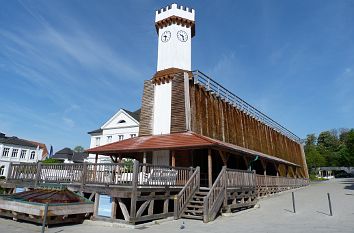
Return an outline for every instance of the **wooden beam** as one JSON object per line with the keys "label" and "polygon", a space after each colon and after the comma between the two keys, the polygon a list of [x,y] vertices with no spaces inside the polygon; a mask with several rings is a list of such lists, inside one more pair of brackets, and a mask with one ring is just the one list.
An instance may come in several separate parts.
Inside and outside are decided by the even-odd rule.
{"label": "wooden beam", "polygon": [[117,205],[117,201],[115,197],[112,197],[112,201],[111,214],[111,219],[116,219]]}
{"label": "wooden beam", "polygon": [[95,159],[95,163],[99,162],[98,161],[98,154],[96,152]]}
{"label": "wooden beam", "polygon": [[118,202],[120,208],[122,212],[123,216],[126,221],[129,221],[129,217],[130,219],[129,213],[127,209],[125,204],[122,202],[120,198],[116,198]]}
{"label": "wooden beam", "polygon": [[212,158],[211,149],[208,149],[208,183],[210,188],[211,188],[213,184],[212,179]]}
{"label": "wooden beam", "polygon": [[96,217],[98,216],[99,200],[99,196],[101,196],[97,193],[95,193],[94,209],[93,216]]}
{"label": "wooden beam", "polygon": [[172,157],[171,162],[171,166],[174,167],[176,166],[176,161],[175,152],[176,151],[172,150]]}
{"label": "wooden beam", "polygon": [[227,154],[223,151],[219,150],[219,154],[223,162],[224,166],[227,166],[227,162],[229,158],[229,154]]}

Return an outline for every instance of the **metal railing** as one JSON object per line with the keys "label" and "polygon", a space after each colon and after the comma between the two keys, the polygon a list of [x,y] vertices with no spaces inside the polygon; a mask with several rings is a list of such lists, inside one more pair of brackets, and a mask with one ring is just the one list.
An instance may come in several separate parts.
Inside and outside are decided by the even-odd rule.
{"label": "metal railing", "polygon": [[243,112],[249,115],[272,128],[287,137],[301,144],[301,139],[293,133],[260,111],[236,95],[229,91],[221,85],[200,71],[196,70],[192,71],[194,83],[203,86],[207,90],[220,97],[229,103]]}

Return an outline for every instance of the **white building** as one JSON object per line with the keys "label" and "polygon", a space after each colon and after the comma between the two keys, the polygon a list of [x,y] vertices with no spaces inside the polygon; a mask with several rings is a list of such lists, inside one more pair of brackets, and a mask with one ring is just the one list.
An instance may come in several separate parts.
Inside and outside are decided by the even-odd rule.
{"label": "white building", "polygon": [[10,162],[15,163],[35,163],[47,156],[48,152],[46,147],[44,144],[26,140],[15,137],[8,137],[4,134],[0,132],[0,176],[7,177],[8,169]]}
{"label": "white building", "polygon": [[[125,109],[120,109],[119,111],[100,127],[100,128],[87,133],[91,136],[90,148],[92,148],[119,141],[138,136],[139,131],[140,109],[133,112],[131,112]],[[111,162],[110,158],[106,156],[100,156],[99,154],[97,162],[101,163],[106,162]],[[95,163],[95,155],[91,153],[85,161]]]}

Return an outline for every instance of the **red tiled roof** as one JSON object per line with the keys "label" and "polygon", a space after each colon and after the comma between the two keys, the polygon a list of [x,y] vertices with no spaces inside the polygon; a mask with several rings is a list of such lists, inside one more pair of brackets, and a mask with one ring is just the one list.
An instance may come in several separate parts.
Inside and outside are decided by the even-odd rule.
{"label": "red tiled roof", "polygon": [[281,163],[296,166],[300,166],[296,164],[276,157],[252,150],[238,146],[233,144],[224,142],[194,133],[195,132],[188,132],[174,133],[170,134],[158,135],[144,136],[132,138],[121,141],[116,142],[93,148],[86,150],[90,153],[105,154],[113,154],[133,152],[138,152],[162,150],[175,150],[192,149],[203,148],[226,149],[226,150],[240,152],[250,156],[259,156],[265,159],[276,161]]}

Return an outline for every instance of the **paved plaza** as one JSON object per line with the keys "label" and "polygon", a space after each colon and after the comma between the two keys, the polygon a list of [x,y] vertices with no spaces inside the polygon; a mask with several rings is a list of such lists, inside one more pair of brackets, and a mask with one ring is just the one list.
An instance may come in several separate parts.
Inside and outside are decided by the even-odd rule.
{"label": "paved plaza", "polygon": [[[115,226],[105,226],[101,223],[97,223],[89,221],[79,225],[71,225],[49,228],[45,232],[54,233],[102,233],[125,232],[163,233],[182,232],[221,232],[225,233],[232,232],[260,232],[265,233],[288,232],[346,232],[354,233],[354,179],[349,178],[347,179],[335,179],[319,183],[312,183],[310,187],[294,190],[296,203],[296,213],[293,213],[291,197],[291,192],[286,192],[263,199],[259,201],[259,208],[256,208],[228,216],[219,217],[211,223],[205,224],[200,221],[181,219],[177,221],[167,221],[151,225],[144,226],[139,229],[135,229],[123,228]],[[0,217],[0,232],[18,232],[25,233],[40,232],[41,226],[4,219]],[[331,195],[334,216],[329,216],[329,210],[327,196],[328,191]]]}

